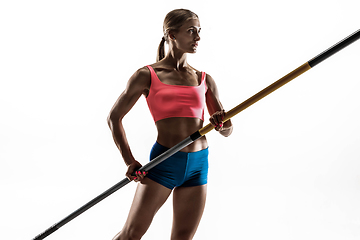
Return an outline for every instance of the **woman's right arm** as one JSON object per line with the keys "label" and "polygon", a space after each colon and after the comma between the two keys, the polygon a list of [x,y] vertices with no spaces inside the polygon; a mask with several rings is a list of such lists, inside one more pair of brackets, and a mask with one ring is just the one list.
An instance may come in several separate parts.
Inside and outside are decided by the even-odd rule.
{"label": "woman's right arm", "polygon": [[[116,145],[120,151],[125,162],[128,167],[128,171],[126,175],[130,180],[134,180],[134,176],[130,176],[132,172],[141,167],[141,164],[135,160],[130,149],[123,126],[122,121],[124,117],[130,110],[144,92],[148,91],[150,87],[150,83],[151,79],[149,70],[145,66],[134,73],[129,80],[125,89],[115,103],[109,114],[108,119],[108,124],[112,132],[113,138]],[[142,178],[142,176],[137,176],[138,178]]]}

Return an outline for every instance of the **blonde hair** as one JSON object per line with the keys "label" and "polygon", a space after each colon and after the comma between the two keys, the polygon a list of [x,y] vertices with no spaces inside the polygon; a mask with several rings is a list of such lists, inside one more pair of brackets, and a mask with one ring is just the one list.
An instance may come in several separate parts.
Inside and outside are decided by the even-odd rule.
{"label": "blonde hair", "polygon": [[164,35],[160,43],[158,48],[156,61],[158,62],[159,61],[165,57],[165,42],[169,42],[169,32],[171,31],[176,32],[187,20],[194,19],[198,19],[198,16],[193,12],[189,10],[185,9],[176,9],[171,11],[170,11],[166,16],[164,20],[163,27],[163,31]]}

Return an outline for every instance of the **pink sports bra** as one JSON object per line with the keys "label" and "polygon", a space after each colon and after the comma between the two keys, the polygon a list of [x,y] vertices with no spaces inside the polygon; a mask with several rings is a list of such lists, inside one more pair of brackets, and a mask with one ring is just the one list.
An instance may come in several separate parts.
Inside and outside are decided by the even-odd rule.
{"label": "pink sports bra", "polygon": [[151,73],[151,82],[149,94],[146,99],[149,108],[155,122],[167,118],[176,117],[180,117],[199,118],[204,121],[205,96],[207,89],[205,79],[206,73],[202,72],[201,82],[199,86],[194,86],[172,85],[162,83],[158,77],[154,70],[151,66],[147,65]]}

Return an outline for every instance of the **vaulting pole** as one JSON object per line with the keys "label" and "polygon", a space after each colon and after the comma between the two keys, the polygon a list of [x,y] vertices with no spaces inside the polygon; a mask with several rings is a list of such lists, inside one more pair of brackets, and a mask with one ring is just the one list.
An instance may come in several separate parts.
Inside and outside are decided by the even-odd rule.
{"label": "vaulting pole", "polygon": [[[302,74],[334,54],[354,42],[360,38],[360,29],[336,44],[309,61],[305,63],[280,79],[235,107],[226,113],[223,121],[225,122],[237,114],[271,93]],[[41,240],[48,236],[70,221],[101,201],[116,191],[130,182],[126,177],[124,179],[74,212],[33,239],[34,240]],[[209,132],[214,128],[210,122],[209,124],[194,133],[176,145],[154,159],[139,169],[141,171],[148,171],[169,157],[195,141]]]}

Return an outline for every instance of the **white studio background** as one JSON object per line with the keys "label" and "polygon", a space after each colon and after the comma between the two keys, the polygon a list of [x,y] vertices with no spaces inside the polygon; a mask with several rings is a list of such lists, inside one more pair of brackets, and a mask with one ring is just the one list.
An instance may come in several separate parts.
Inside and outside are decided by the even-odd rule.
{"label": "white studio background", "polygon": [[[358,0],[253,1],[94,1],[75,0],[51,1],[26,1],[14,0],[0,2],[0,105],[1,113],[0,136],[0,177],[1,195],[0,214],[0,238],[10,240],[31,239],[124,178],[125,167],[112,139],[106,120],[111,107],[124,88],[128,79],[138,68],[154,62],[157,48],[162,36],[162,23],[166,13],[176,8],[188,8],[199,14],[202,30],[198,53],[189,57],[189,64],[212,75],[218,85],[223,106],[229,110],[331,46],[359,29]],[[210,239],[345,240],[360,239],[360,116],[358,112],[360,107],[360,40],[331,57],[233,118],[234,131],[231,137],[225,139],[214,131],[207,135],[210,146],[210,169],[207,206],[195,239]],[[46,238],[50,240],[111,239],[123,226],[137,185],[132,182]],[[134,154],[139,161],[146,164],[150,149],[156,138],[155,127],[143,96],[125,119],[125,128]],[[170,198],[155,218],[144,239],[169,239],[172,215]]]}

